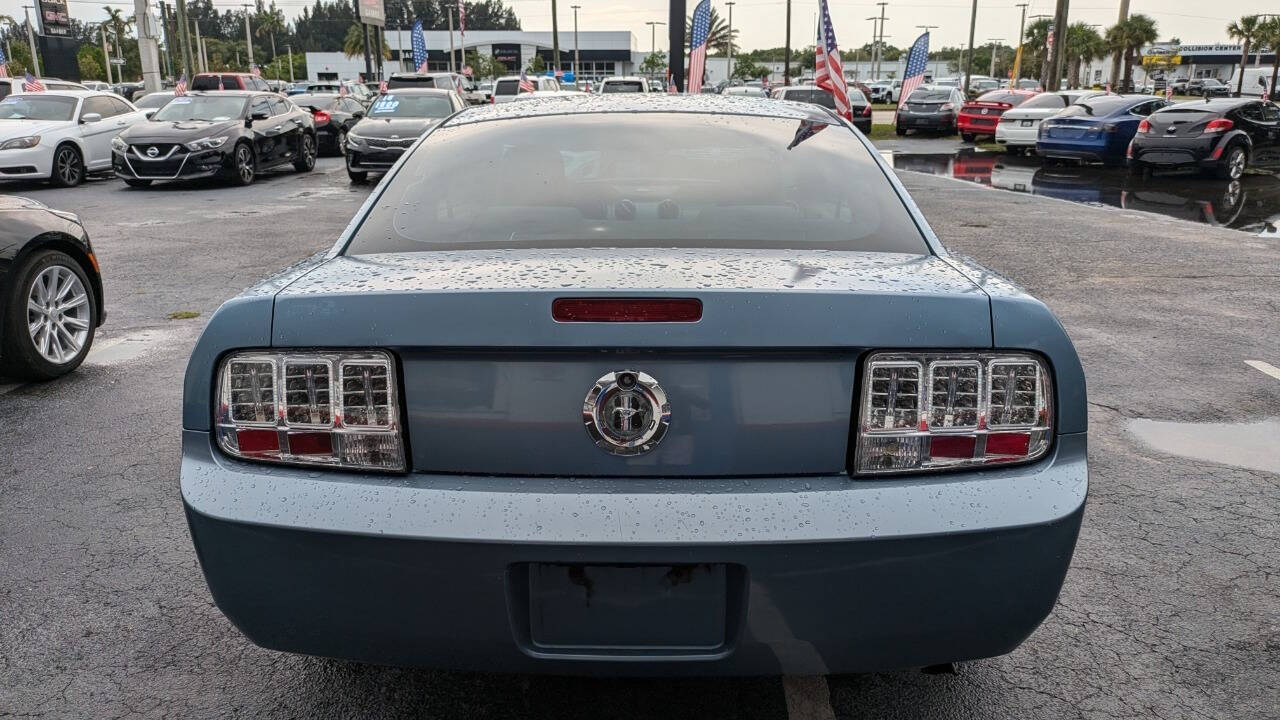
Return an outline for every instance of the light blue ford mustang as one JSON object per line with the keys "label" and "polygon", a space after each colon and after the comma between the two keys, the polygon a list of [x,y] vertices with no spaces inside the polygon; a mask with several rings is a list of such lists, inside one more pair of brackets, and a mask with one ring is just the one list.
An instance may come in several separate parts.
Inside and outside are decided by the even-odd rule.
{"label": "light blue ford mustang", "polygon": [[1076,542],[1087,491],[1085,380],[1073,345],[1047,307],[983,268],[948,254],[876,151],[849,124],[814,105],[703,96],[558,99],[463,110],[429,133],[392,169],[328,254],[303,262],[226,303],[210,321],[191,358],[186,377],[181,491],[199,559],[217,605],[247,637],[266,648],[371,662],[504,671],[600,674],[811,674],[923,666],[1007,654],[1029,636],[1055,604]]}

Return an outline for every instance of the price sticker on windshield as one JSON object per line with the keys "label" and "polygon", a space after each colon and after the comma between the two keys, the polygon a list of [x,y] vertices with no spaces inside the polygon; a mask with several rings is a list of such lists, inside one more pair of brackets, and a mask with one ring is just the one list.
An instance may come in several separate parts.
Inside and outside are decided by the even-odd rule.
{"label": "price sticker on windshield", "polygon": [[399,99],[389,95],[381,97],[373,106],[372,113],[389,113],[394,111],[400,103]]}

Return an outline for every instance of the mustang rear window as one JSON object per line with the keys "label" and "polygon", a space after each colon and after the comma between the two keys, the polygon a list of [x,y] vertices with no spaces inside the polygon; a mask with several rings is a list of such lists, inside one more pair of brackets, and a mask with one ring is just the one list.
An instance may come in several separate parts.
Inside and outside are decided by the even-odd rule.
{"label": "mustang rear window", "polygon": [[430,134],[386,185],[346,248],[347,255],[438,250],[594,247],[790,248],[929,253],[926,242],[871,152],[846,127],[788,119],[689,113],[597,113],[510,119],[444,126]]}

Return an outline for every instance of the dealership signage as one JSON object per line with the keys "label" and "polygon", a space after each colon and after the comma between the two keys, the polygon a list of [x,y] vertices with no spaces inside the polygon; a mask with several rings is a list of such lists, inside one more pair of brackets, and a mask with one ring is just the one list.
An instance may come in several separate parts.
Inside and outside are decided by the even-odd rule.
{"label": "dealership signage", "polygon": [[70,21],[65,0],[39,0],[38,4],[41,32],[45,35],[66,36],[70,34]]}
{"label": "dealership signage", "polygon": [[385,12],[383,0],[359,0],[358,5],[360,21],[365,24],[374,25],[380,27],[385,27]]}

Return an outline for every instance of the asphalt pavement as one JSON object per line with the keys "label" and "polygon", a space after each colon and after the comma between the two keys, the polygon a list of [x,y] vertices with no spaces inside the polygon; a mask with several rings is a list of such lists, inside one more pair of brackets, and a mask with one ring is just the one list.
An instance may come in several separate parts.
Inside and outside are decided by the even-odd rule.
{"label": "asphalt pavement", "polygon": [[[972,184],[911,173],[899,174],[946,244],[1026,286],[1057,312],[1081,353],[1090,385],[1091,493],[1079,546],[1058,607],[1042,627],[1010,656],[962,664],[954,676],[913,671],[819,678],[708,680],[609,680],[452,673],[372,666],[274,653],[253,646],[214,608],[189,541],[177,485],[181,382],[187,356],[204,322],[221,302],[273,270],[328,247],[367,196],[369,187],[349,185],[340,162],[324,158],[313,174],[272,173],[250,188],[192,185],[132,190],[113,180],[74,189],[0,186],[81,214],[93,238],[105,278],[109,319],[84,367],[65,379],[42,385],[0,385],[0,717],[99,718],[134,717],[842,718],[1277,718],[1280,709],[1280,441],[1251,447],[1278,454],[1270,471],[1238,462],[1253,423],[1280,415],[1280,352],[1280,241],[1152,215],[987,190]],[[1213,443],[1178,442],[1157,451],[1131,429],[1143,420],[1224,424]]]}

